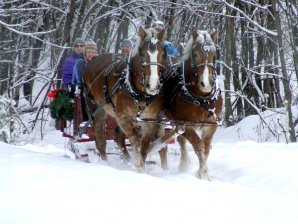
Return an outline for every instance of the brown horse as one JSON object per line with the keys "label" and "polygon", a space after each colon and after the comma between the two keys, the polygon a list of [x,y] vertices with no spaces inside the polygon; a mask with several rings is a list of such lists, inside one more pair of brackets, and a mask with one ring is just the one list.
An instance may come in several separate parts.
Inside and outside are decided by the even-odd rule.
{"label": "brown horse", "polygon": [[179,168],[182,171],[187,169],[189,161],[186,144],[187,139],[192,145],[200,163],[197,175],[200,178],[209,179],[208,171],[206,162],[210,151],[212,139],[217,127],[217,122],[222,110],[222,98],[219,90],[216,84],[216,74],[215,67],[216,51],[215,42],[217,38],[217,32],[209,33],[205,31],[198,31],[193,28],[191,37],[186,45],[183,55],[183,67],[180,71],[176,70],[172,75],[165,83],[165,105],[167,109],[166,115],[168,119],[173,121],[177,126],[176,132],[179,131],[179,134],[173,132],[161,140],[156,141],[152,146],[162,143],[173,134],[179,135],[177,139],[181,147],[181,156]]}
{"label": "brown horse", "polygon": [[[135,152],[135,166],[138,171],[143,171],[146,157],[146,153],[151,142],[158,130],[157,123],[162,105],[162,99],[160,95],[161,82],[162,76],[161,76],[165,61],[166,55],[162,42],[164,38],[165,31],[160,32],[155,38],[153,30],[141,28],[139,30],[137,40],[127,60],[114,60],[113,54],[98,55],[88,66],[84,75],[84,82],[88,92],[93,98],[95,102],[99,105],[93,120],[93,126],[96,137],[96,144],[102,159],[107,160],[105,148],[106,144],[103,127],[106,112],[115,118],[120,127],[129,139]],[[137,123],[137,119],[149,119],[154,122],[143,122]],[[129,159],[129,154],[127,150],[123,150],[124,159]],[[167,161],[162,159],[161,163],[163,168],[167,168]],[[127,70],[124,75],[122,70]]]}

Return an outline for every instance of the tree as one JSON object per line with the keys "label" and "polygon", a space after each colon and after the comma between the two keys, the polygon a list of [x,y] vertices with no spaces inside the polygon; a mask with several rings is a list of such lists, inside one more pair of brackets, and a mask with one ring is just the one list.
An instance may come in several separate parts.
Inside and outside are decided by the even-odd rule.
{"label": "tree", "polygon": [[[163,20],[168,28],[168,39],[178,46],[188,40],[190,31],[194,26],[201,30],[210,30],[216,27],[219,31],[219,37],[218,46],[220,57],[217,70],[225,79],[222,84],[225,96],[224,121],[228,126],[240,121],[244,117],[264,111],[283,107],[284,100],[288,101],[289,120],[291,135],[291,142],[295,140],[294,129],[298,122],[298,118],[294,120],[291,110],[292,102],[298,101],[297,89],[298,71],[298,29],[297,0],[285,0],[281,1],[271,0],[248,1],[174,0],[161,1],[151,0],[105,0],[101,1],[89,0],[73,0],[61,1],[51,0],[27,1],[23,0],[17,1],[1,0],[0,8],[0,94],[16,101],[16,108],[20,107],[19,102],[27,101],[27,107],[38,108],[32,127],[39,121],[42,108],[39,104],[47,104],[46,92],[52,88],[61,86],[61,66],[66,56],[70,53],[74,39],[80,37],[87,39],[93,39],[98,44],[99,53],[118,52],[120,40],[127,37],[134,38],[139,26],[149,27],[152,21],[156,19]],[[37,85],[41,86],[37,93],[33,93],[33,87]]]}

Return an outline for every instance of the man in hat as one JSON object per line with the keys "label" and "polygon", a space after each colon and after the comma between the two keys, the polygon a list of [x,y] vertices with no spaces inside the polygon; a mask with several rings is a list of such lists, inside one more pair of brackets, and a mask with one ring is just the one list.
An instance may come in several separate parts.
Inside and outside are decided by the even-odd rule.
{"label": "man in hat", "polygon": [[72,82],[73,68],[76,62],[76,60],[81,59],[83,58],[83,54],[85,46],[85,42],[80,38],[76,38],[73,45],[74,50],[69,57],[67,57],[63,63],[62,68],[62,79],[63,85],[67,88],[69,88]]}
{"label": "man in hat", "polygon": [[[170,42],[168,41],[163,41],[163,44],[166,50],[167,56],[170,57],[180,57],[180,54],[176,47]],[[153,28],[156,34],[156,35],[161,32],[161,31],[165,29],[165,26],[163,22],[158,20],[156,21],[155,21],[151,24],[151,28]]]}
{"label": "man in hat", "polygon": [[123,55],[126,57],[128,57],[132,47],[132,43],[131,40],[127,39],[123,39],[120,45],[121,49],[122,56]]}

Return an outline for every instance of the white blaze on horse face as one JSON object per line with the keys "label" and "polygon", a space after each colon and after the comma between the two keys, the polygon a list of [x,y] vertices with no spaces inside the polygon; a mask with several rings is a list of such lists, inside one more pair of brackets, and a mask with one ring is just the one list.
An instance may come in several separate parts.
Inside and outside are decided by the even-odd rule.
{"label": "white blaze on horse face", "polygon": [[153,52],[147,51],[150,57],[150,63],[153,63],[150,65],[150,69],[151,73],[150,75],[149,84],[150,88],[146,90],[148,94],[155,95],[158,93],[159,87],[159,83],[158,68],[158,64],[153,64],[158,62],[157,61],[158,51]]}
{"label": "white blaze on horse face", "polygon": [[212,91],[212,88],[209,77],[209,69],[207,65],[205,65],[204,68],[203,73],[200,84],[201,86],[201,90],[206,93],[208,93]]}

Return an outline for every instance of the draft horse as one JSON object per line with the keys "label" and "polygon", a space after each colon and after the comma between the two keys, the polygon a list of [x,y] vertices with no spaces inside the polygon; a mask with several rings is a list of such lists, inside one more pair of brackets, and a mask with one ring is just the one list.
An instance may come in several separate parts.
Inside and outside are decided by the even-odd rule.
{"label": "draft horse", "polygon": [[181,148],[181,155],[179,168],[182,172],[187,169],[189,162],[189,158],[186,143],[186,139],[190,142],[199,160],[199,168],[196,175],[200,178],[209,179],[207,164],[206,164],[210,149],[213,136],[217,129],[217,122],[222,110],[222,97],[216,82],[216,72],[215,68],[216,52],[215,42],[217,38],[217,30],[210,34],[206,31],[198,31],[193,28],[191,37],[187,43],[183,55],[183,67],[182,71],[173,73],[171,78],[165,83],[165,103],[167,110],[166,115],[169,120],[173,120],[177,127],[182,127],[181,134],[177,138]]}
{"label": "draft horse", "polygon": [[[135,166],[138,171],[142,172],[144,169],[146,154],[151,141],[157,136],[154,135],[159,133],[157,123],[163,102],[160,93],[161,87],[162,71],[165,63],[166,53],[162,43],[165,34],[165,30],[160,32],[156,37],[152,29],[144,29],[140,27],[135,45],[132,50],[127,60],[114,61],[112,54],[100,55],[89,64],[84,75],[84,81],[88,93],[99,106],[94,114],[93,127],[96,138],[96,145],[103,160],[107,159],[105,147],[106,143],[103,129],[105,113],[107,113],[116,119],[119,126],[129,139],[135,152]],[[167,167],[167,161],[161,155],[161,165],[165,170]],[[130,156],[126,149],[123,149],[123,158],[129,160]],[[137,120],[146,118],[154,122],[142,122],[138,123]],[[159,153],[166,154],[165,149]],[[126,69],[125,73],[121,72]]]}

